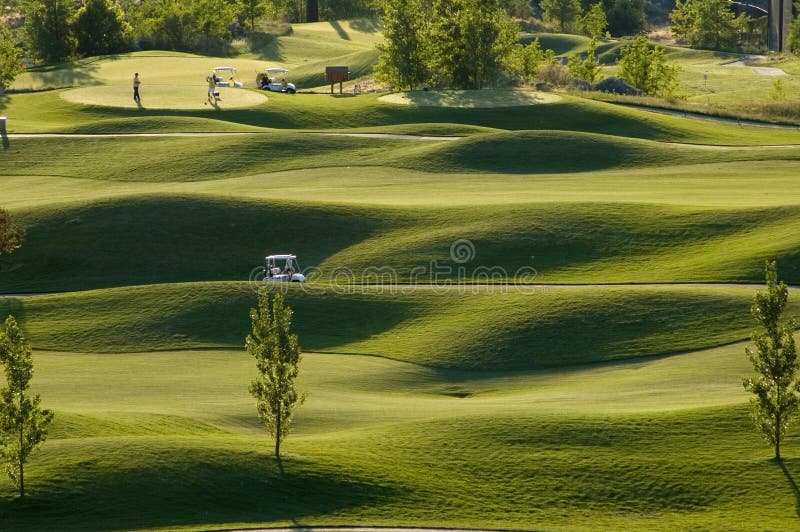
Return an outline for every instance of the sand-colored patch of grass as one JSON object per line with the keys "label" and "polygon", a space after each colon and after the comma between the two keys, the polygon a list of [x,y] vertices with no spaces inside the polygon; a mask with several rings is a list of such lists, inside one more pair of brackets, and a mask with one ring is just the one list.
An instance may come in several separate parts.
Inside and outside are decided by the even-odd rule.
{"label": "sand-colored patch of grass", "polygon": [[[141,109],[160,109],[191,110],[215,108],[222,109],[230,109],[251,107],[263,104],[269,99],[262,93],[244,89],[233,89],[219,88],[220,98],[213,102],[208,101],[207,86],[198,84],[192,85],[143,84],[141,88]],[[82,87],[61,92],[62,98],[72,103],[99,106],[133,108],[139,107],[132,97],[132,88],[118,85],[99,85]]]}
{"label": "sand-colored patch of grass", "polygon": [[552,94],[539,92],[525,91],[485,90],[453,90],[451,91],[421,91],[394,93],[380,97],[379,101],[395,104],[431,107],[480,108],[513,107],[559,102],[562,97]]}

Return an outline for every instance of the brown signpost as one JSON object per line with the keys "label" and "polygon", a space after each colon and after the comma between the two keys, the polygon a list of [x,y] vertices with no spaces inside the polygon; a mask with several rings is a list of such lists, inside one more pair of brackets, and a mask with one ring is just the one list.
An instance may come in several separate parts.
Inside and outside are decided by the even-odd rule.
{"label": "brown signpost", "polygon": [[342,83],[349,80],[349,67],[345,66],[326,66],[325,75],[326,82],[331,84],[331,95],[334,91],[334,84],[339,82],[340,94],[342,94]]}

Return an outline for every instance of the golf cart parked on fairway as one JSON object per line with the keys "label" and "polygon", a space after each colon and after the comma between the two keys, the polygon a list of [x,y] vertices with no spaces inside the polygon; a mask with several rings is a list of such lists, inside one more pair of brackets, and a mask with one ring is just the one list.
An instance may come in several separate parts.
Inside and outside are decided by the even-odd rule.
{"label": "golf cart parked on fairway", "polygon": [[235,67],[225,66],[214,67],[212,71],[212,75],[215,81],[216,87],[224,87],[243,88],[245,84],[239,80],[236,71]]}
{"label": "golf cart parked on fairway", "polygon": [[291,254],[278,254],[264,257],[266,262],[264,277],[264,282],[306,282],[306,277],[300,271],[296,256]]}
{"label": "golf cart parked on fairway", "polygon": [[268,90],[274,92],[283,92],[288,94],[292,94],[296,93],[296,86],[292,83],[287,83],[285,80],[285,75],[288,71],[288,69],[282,68],[267,68],[265,72],[257,74],[256,82],[258,87],[264,90]]}

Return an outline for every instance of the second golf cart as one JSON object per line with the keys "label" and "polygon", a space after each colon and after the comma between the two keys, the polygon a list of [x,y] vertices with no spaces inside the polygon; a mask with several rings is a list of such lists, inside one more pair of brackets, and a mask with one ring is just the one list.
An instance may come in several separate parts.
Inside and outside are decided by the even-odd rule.
{"label": "second golf cart", "polygon": [[288,73],[288,69],[282,68],[267,68],[265,72],[257,74],[256,82],[257,86],[262,89],[274,92],[281,92],[289,94],[297,93],[295,84],[285,81],[286,73]]}

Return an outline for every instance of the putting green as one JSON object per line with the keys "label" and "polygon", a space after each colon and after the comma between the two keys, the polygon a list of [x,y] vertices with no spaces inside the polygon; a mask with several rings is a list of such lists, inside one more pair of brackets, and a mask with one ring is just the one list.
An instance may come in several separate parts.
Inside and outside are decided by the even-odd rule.
{"label": "putting green", "polygon": [[[212,107],[207,98],[207,88],[205,84],[174,86],[176,85],[142,84],[141,90],[141,107],[148,109],[199,109]],[[72,103],[111,107],[137,107],[137,103],[132,100],[132,87],[118,85],[97,85],[66,90],[60,94],[62,98]],[[245,89],[219,88],[220,97],[213,105],[220,109],[227,109],[253,107],[267,102],[267,96],[261,93]]]}
{"label": "putting green", "polygon": [[423,107],[489,108],[521,106],[559,102],[561,97],[553,94],[538,92],[498,90],[454,90],[452,91],[420,91],[395,93],[380,97],[379,101],[395,104],[412,105]]}

